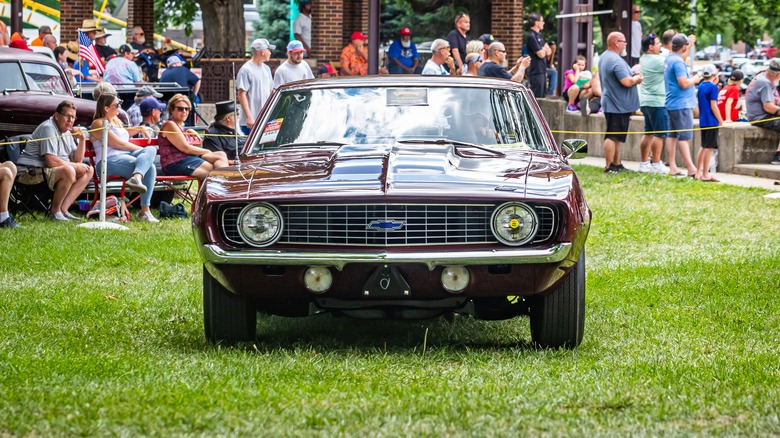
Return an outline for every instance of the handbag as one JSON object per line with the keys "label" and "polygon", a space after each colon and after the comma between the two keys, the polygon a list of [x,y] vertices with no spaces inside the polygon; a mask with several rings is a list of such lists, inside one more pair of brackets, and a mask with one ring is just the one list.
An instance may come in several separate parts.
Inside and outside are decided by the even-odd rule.
{"label": "handbag", "polygon": [[159,214],[160,218],[170,218],[168,219],[182,218],[186,219],[188,216],[185,207],[183,203],[179,203],[173,204],[163,201],[159,205]]}
{"label": "handbag", "polygon": [[[114,195],[106,196],[106,207],[105,211],[106,215],[106,220],[119,221],[127,221],[129,214],[127,210],[125,200],[123,199],[119,199]],[[97,201],[91,210],[86,215],[87,219],[93,216],[99,216],[100,208],[100,201]]]}

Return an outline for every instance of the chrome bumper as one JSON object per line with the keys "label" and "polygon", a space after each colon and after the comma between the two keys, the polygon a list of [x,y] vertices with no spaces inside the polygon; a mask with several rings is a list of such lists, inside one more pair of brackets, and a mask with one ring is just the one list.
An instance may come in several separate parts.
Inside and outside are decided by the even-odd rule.
{"label": "chrome bumper", "polygon": [[297,265],[333,267],[341,271],[349,263],[368,263],[372,264],[385,263],[399,264],[404,263],[415,263],[424,264],[431,270],[438,266],[457,265],[531,264],[560,262],[567,256],[572,247],[572,243],[559,243],[548,249],[524,249],[510,248],[503,250],[486,251],[440,252],[421,251],[394,253],[383,251],[363,251],[359,253],[339,252],[304,252],[269,250],[233,250],[227,251],[214,244],[202,244],[200,253],[204,263],[250,265]]}

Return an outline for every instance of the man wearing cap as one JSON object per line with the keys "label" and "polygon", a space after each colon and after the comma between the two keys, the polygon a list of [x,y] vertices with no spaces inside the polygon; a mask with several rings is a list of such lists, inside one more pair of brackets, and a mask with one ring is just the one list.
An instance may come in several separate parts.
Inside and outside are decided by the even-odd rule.
{"label": "man wearing cap", "polygon": [[389,70],[389,74],[413,74],[418,66],[419,60],[419,55],[416,46],[411,40],[411,32],[409,28],[402,28],[399,33],[399,38],[392,42],[388,50]]}
{"label": "man wearing cap", "polygon": [[202,80],[183,64],[183,60],[176,54],[172,54],[166,61],[167,68],[160,77],[160,82],[176,82],[180,87],[192,89],[191,90],[194,96],[198,95]]}
{"label": "man wearing cap", "polygon": [[118,51],[120,55],[108,61],[105,67],[104,80],[115,85],[140,83],[144,79],[139,66],[134,61],[138,51],[134,49],[128,44],[124,44],[119,47]]}
{"label": "man wearing cap", "polygon": [[150,96],[142,99],[139,105],[140,112],[142,116],[142,122],[138,125],[150,128],[154,131],[154,135],[156,136],[160,129],[160,121],[162,113],[166,108],[166,104],[154,97]]}
{"label": "man wearing cap", "polygon": [[275,72],[274,77],[274,89],[283,84],[294,81],[314,78],[313,72],[307,62],[303,62],[303,56],[306,51],[304,48],[303,43],[297,40],[291,40],[287,46],[287,55],[288,59],[279,66]]}
{"label": "man wearing cap", "polygon": [[240,105],[240,115],[239,124],[244,134],[248,134],[261,110],[273,89],[273,76],[269,67],[265,63],[270,59],[271,51],[277,47],[269,43],[267,39],[260,38],[253,41],[251,45],[252,53],[252,58],[243,65],[237,74],[237,100]]}
{"label": "man wearing cap", "polygon": [[639,90],[640,108],[644,118],[644,129],[645,133],[640,139],[640,152],[641,158],[639,166],[639,172],[665,174],[670,170],[660,161],[663,145],[669,126],[668,113],[665,106],[665,98],[666,94],[664,82],[664,58],[659,54],[662,46],[660,38],[654,34],[650,34],[643,37],[641,42],[643,54],[640,59],[639,64],[644,79]]}
{"label": "man wearing cap", "polygon": [[694,178],[697,173],[697,167],[692,161],[689,144],[693,136],[693,108],[697,107],[696,90],[695,85],[699,84],[702,78],[699,73],[691,77],[682,54],[688,50],[689,40],[685,35],[677,33],[672,39],[671,52],[665,60],[665,71],[664,75],[666,92],[665,103],[666,108],[669,113],[669,122],[670,131],[666,140],[666,151],[669,162],[670,174],[677,176],[684,176],[685,174],[679,171],[675,159],[676,150],[678,147],[687,169],[687,175]]}
{"label": "man wearing cap", "polygon": [[368,61],[368,55],[365,46],[368,37],[356,30],[351,36],[351,43],[342,49],[340,58],[341,66],[341,76],[363,76],[367,75]]}
{"label": "man wearing cap", "polygon": [[311,42],[312,20],[311,21],[312,3],[310,0],[301,0],[299,3],[299,14],[293,22],[293,31],[295,40],[297,40],[303,43],[304,55],[311,50]]}
{"label": "man wearing cap", "polygon": [[641,83],[643,79],[641,73],[633,74],[627,62],[621,57],[621,53],[625,51],[627,44],[626,37],[620,32],[611,32],[607,38],[607,50],[601,55],[598,66],[599,78],[602,85],[602,96],[601,101],[606,123],[606,131],[604,143],[604,152],[606,163],[604,173],[616,173],[626,171],[620,159],[620,145],[626,141],[631,114],[641,107],[636,85]]}
{"label": "man wearing cap", "polygon": [[202,144],[204,148],[215,152],[222,151],[226,154],[229,160],[235,160],[238,152],[241,150],[246,140],[246,136],[236,136],[236,109],[234,101],[224,101],[216,103],[216,115],[213,123],[207,128],[205,137]]}
{"label": "man wearing cap", "polygon": [[[780,97],[778,94],[777,88],[780,83],[780,58],[773,58],[770,62],[767,70],[755,76],[748,87],[746,95],[746,114],[749,121],[756,126],[766,129],[780,132]],[[780,143],[770,163],[774,165],[780,165]]]}
{"label": "man wearing cap", "polygon": [[44,46],[43,40],[46,35],[51,35],[52,33],[50,26],[44,25],[39,27],[38,31],[38,35],[35,39],[30,42],[29,46]]}
{"label": "man wearing cap", "polygon": [[[130,126],[139,126],[143,120],[143,116],[140,109],[140,103],[146,98],[150,96],[159,99],[163,97],[163,95],[150,86],[144,85],[135,93],[134,102],[127,111]],[[97,102],[97,97],[93,99]]]}
{"label": "man wearing cap", "polygon": [[9,42],[9,47],[12,48],[28,51],[33,51],[28,46],[26,41],[22,39],[12,39],[10,43]]}
{"label": "man wearing cap", "polygon": [[106,38],[111,34],[107,34],[104,29],[96,34],[94,44],[95,44],[95,48],[98,54],[102,59],[105,62],[117,56],[117,52],[112,48],[106,45]]}
{"label": "man wearing cap", "polygon": [[488,47],[488,60],[482,64],[478,71],[478,76],[499,78],[508,79],[515,82],[522,82],[525,72],[531,61],[528,56],[518,58],[513,66],[511,70],[507,70],[503,65],[507,57],[507,52],[503,43],[496,41]]}

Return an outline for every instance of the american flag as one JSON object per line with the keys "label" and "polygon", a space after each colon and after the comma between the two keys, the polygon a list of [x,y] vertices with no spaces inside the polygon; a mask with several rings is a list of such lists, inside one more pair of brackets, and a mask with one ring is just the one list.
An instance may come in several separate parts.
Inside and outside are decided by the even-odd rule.
{"label": "american flag", "polygon": [[79,31],[78,33],[79,43],[79,56],[89,61],[94,67],[98,75],[102,75],[105,70],[105,68],[101,60],[91,39],[83,32]]}

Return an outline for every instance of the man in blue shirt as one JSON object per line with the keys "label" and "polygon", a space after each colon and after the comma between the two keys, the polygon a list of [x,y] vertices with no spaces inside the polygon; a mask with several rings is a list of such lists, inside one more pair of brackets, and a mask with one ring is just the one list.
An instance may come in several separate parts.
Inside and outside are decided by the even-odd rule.
{"label": "man in blue shirt", "polygon": [[399,31],[400,37],[391,44],[388,50],[388,69],[390,74],[413,74],[418,66],[419,60],[419,55],[417,51],[416,46],[411,40],[411,32],[409,28],[404,28]]}
{"label": "man in blue shirt", "polygon": [[611,32],[606,39],[608,48],[599,58],[599,76],[602,86],[602,95],[601,102],[606,121],[606,131],[604,145],[604,151],[606,162],[604,173],[615,173],[625,171],[620,158],[620,145],[626,141],[631,114],[641,107],[636,85],[641,83],[643,79],[641,73],[633,74],[628,64],[620,55],[626,51],[627,42],[626,37],[620,32]]}
{"label": "man in blue shirt", "polygon": [[173,54],[167,60],[167,68],[160,78],[160,82],[175,82],[182,87],[191,87],[193,95],[197,97],[201,83],[200,78],[191,72],[188,68],[184,66],[181,58],[177,55]]}
{"label": "man in blue shirt", "polygon": [[697,169],[691,158],[689,142],[693,137],[693,109],[697,104],[695,85],[701,81],[701,76],[698,72],[695,76],[691,77],[682,55],[689,45],[688,37],[677,33],[672,39],[672,51],[668,56],[665,62],[664,78],[666,93],[665,105],[669,115],[669,133],[666,140],[666,148],[669,164],[670,174],[682,176],[677,167],[675,160],[675,144],[678,148],[687,168],[688,176],[695,177],[697,173]]}

